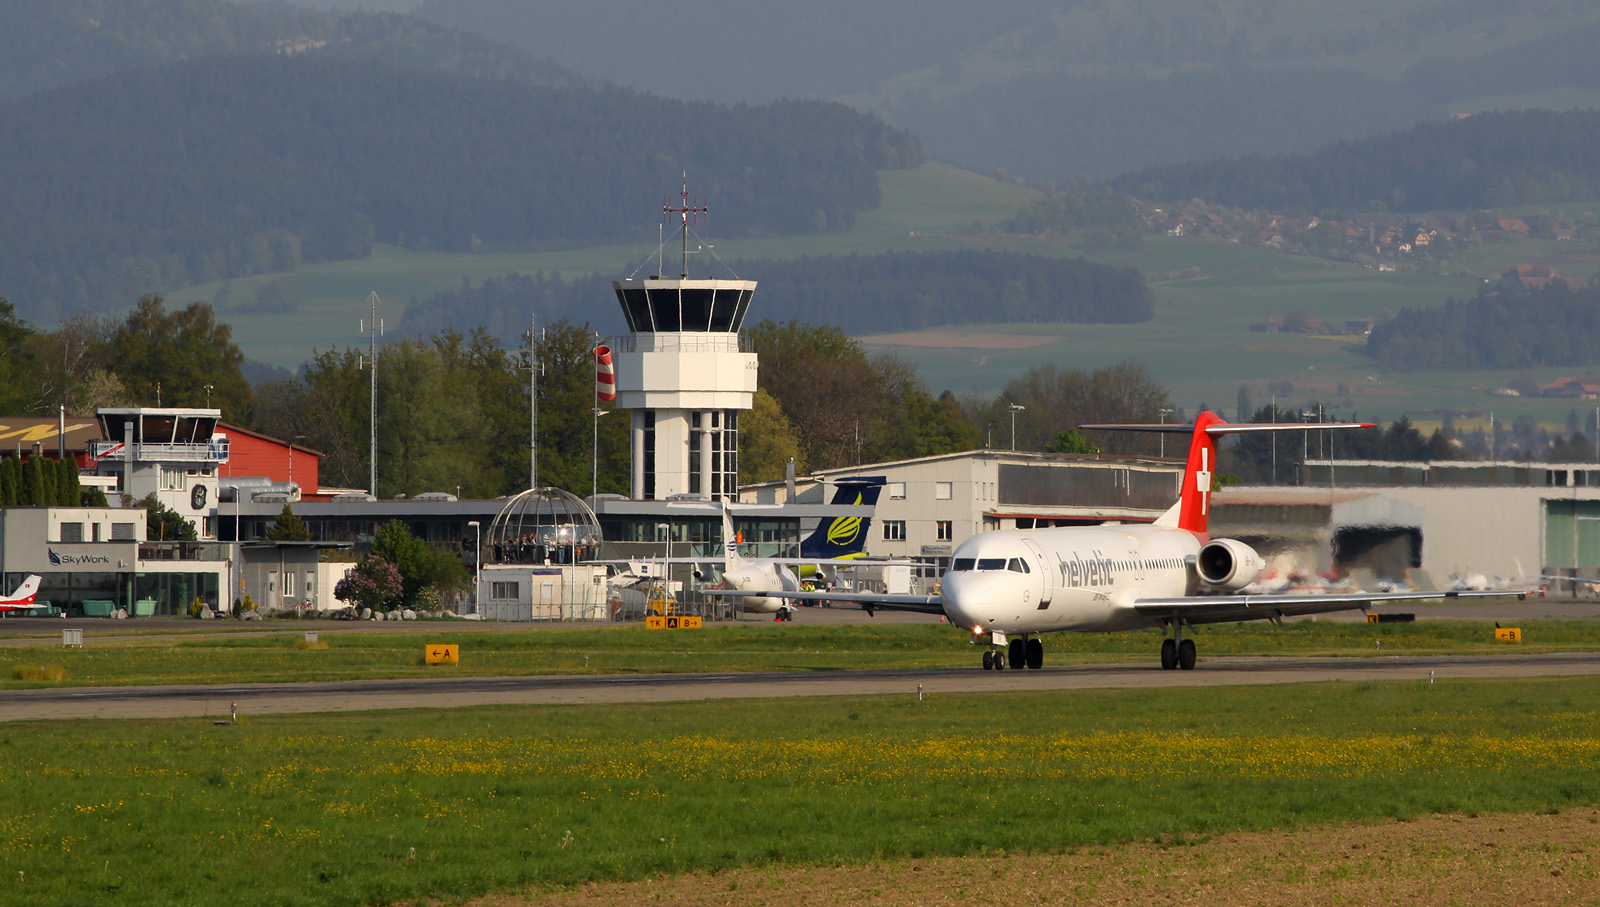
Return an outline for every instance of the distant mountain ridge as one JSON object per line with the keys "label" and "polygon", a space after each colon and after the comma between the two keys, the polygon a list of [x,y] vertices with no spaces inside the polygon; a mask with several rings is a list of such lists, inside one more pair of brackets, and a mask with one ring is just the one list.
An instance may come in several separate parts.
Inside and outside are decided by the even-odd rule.
{"label": "distant mountain ridge", "polygon": [[1600,198],[1600,111],[1523,111],[1485,114],[1424,124],[1376,138],[1333,144],[1310,153],[1270,157],[1255,155],[1234,159],[1154,167],[1118,177],[1109,183],[1116,189],[1144,199],[1169,202],[1200,198],[1212,203],[1241,208],[1324,212],[1466,210],[1517,204]]}
{"label": "distant mountain ridge", "polygon": [[28,319],[49,322],[71,311],[119,309],[141,294],[237,276],[287,270],[302,262],[365,257],[373,240],[425,251],[556,247],[623,240],[660,215],[653,201],[676,189],[688,169],[694,194],[716,199],[715,222],[719,236],[798,234],[840,228],[880,202],[877,171],[921,162],[917,140],[838,104],[795,101],[756,107],[689,104],[616,88],[558,88],[323,57],[249,56],[196,60],[111,76],[0,105],[0,205],[16,215],[0,220],[0,289]]}
{"label": "distant mountain ridge", "polygon": [[590,76],[681,97],[757,102],[779,97],[821,97],[842,101],[919,135],[933,158],[990,174],[1000,169],[1035,182],[1104,178],[1127,169],[1250,153],[1275,154],[1310,150],[1328,142],[1376,135],[1452,112],[1544,106],[1600,106],[1600,72],[1593,49],[1600,8],[1590,0],[1245,0],[1102,2],[1087,0],[886,0],[868,4],[826,0],[804,5],[732,5],[725,0],[665,0],[643,5],[614,0],[552,6],[515,0],[423,0],[415,15],[501,39]]}
{"label": "distant mountain ridge", "polygon": [[276,3],[239,4],[215,0],[0,0],[0,102],[114,73],[204,57],[270,54],[348,56],[471,75],[516,78],[547,85],[581,84],[587,80],[558,65],[491,38],[392,13],[331,13]]}

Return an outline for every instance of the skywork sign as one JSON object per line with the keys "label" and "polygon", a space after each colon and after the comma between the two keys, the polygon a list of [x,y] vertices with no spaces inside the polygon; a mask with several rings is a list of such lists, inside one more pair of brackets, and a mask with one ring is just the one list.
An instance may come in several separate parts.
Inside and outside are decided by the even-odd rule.
{"label": "skywork sign", "polygon": [[52,566],[92,566],[96,565],[109,566],[111,561],[108,556],[95,554],[60,554],[53,548],[49,548],[48,553],[49,560]]}

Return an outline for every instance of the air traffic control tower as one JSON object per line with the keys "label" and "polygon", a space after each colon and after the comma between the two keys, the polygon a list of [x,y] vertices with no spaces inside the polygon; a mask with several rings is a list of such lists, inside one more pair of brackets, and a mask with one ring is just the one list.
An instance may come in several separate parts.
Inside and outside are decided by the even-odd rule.
{"label": "air traffic control tower", "polygon": [[680,214],[682,221],[682,265],[678,277],[629,278],[612,282],[631,334],[617,340],[614,351],[617,404],[631,411],[631,497],[636,500],[661,500],[683,494],[723,501],[738,500],[738,412],[751,408],[757,384],[757,355],[741,349],[739,333],[757,284],[748,280],[689,279],[687,239],[691,218],[707,208],[690,205],[685,185],[682,206],[663,205],[664,215]]}

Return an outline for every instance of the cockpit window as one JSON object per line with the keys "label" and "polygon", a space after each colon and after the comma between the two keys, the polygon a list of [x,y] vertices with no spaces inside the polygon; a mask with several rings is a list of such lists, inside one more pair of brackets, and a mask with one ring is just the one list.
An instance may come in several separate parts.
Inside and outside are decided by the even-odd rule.
{"label": "cockpit window", "polygon": [[955,558],[950,569],[951,572],[970,571],[974,570],[975,559],[971,558]]}
{"label": "cockpit window", "polygon": [[1030,572],[1028,565],[1022,558],[1011,558],[1007,564],[1007,569],[1012,572],[1024,573],[1025,574]]}
{"label": "cockpit window", "polygon": [[1003,558],[978,558],[977,569],[980,571],[1000,571],[1006,569],[1006,560]]}

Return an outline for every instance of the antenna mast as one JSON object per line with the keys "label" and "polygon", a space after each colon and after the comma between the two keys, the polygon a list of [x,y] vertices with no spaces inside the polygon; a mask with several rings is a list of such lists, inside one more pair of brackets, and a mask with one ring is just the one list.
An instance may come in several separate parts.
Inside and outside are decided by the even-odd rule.
{"label": "antenna mast", "polygon": [[540,338],[536,331],[536,314],[530,314],[530,330],[528,334],[528,367],[530,374],[530,489],[538,489],[537,470],[537,433],[538,417],[537,394],[538,379],[542,371],[542,366],[538,359],[538,349],[537,342]]}
{"label": "antenna mast", "polygon": [[383,331],[382,321],[378,318],[377,309],[380,300],[376,291],[370,291],[368,301],[371,308],[371,318],[361,323],[360,332],[369,334],[369,353],[365,362],[360,365],[369,369],[370,376],[369,429],[369,492],[375,499],[377,496],[376,481],[376,432],[375,423],[376,401],[376,374],[377,370],[376,339]]}
{"label": "antenna mast", "polygon": [[687,258],[687,236],[691,215],[699,216],[708,212],[708,208],[703,202],[698,205],[691,205],[687,188],[687,176],[684,170],[683,177],[683,187],[681,195],[682,203],[680,207],[671,207],[665,198],[663,205],[663,223],[667,220],[669,215],[676,213],[681,215],[682,260],[680,279],[688,279]]}

